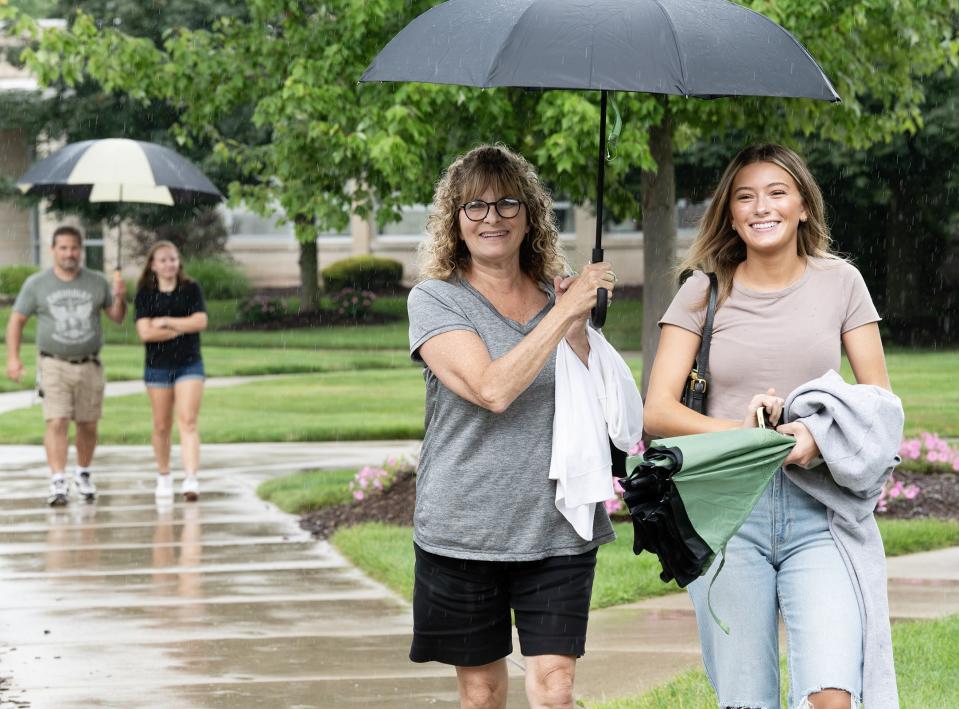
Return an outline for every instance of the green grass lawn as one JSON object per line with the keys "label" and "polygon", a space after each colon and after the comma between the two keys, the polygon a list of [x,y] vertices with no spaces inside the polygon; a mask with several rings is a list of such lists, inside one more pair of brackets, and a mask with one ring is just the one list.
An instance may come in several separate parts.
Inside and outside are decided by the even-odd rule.
{"label": "green grass lawn", "polygon": [[[236,301],[211,301],[207,303],[210,322],[209,329],[201,335],[204,346],[324,349],[354,349],[359,350],[406,349],[408,345],[408,324],[406,319],[405,298],[392,296],[380,298],[373,306],[374,312],[393,315],[399,318],[395,323],[367,326],[342,326],[315,328],[303,328],[275,331],[227,331],[220,329],[235,322]],[[106,346],[104,352],[112,345],[124,344],[141,346],[136,334],[131,306],[123,323],[118,325],[104,317],[101,318]],[[28,319],[24,332],[24,342],[34,343],[36,317]],[[0,327],[5,328],[12,308],[3,306],[0,310]],[[295,309],[295,299],[288,302]]]}
{"label": "green grass lawn", "polygon": [[[934,707],[953,707],[959,694],[959,672],[955,671],[954,659],[959,653],[959,614],[940,619],[898,623],[893,626],[893,644],[900,704],[905,709],[924,709]],[[685,673],[670,682],[643,695],[603,701],[582,701],[579,705],[593,709],[700,709],[715,709],[716,699],[704,671],[697,670]],[[782,676],[787,675],[783,665]]]}
{"label": "green grass lawn", "polygon": [[[333,350],[285,348],[221,347],[204,345],[202,351],[206,373],[210,377],[345,371],[363,371],[373,369],[414,368],[407,351],[403,349]],[[143,345],[107,345],[101,353],[107,379],[111,381],[138,380],[143,378],[144,350]],[[0,392],[34,388],[36,365],[36,349],[32,344],[23,347],[20,353],[27,372],[18,384],[5,377],[0,377]],[[0,359],[5,365],[6,351],[5,346],[0,345]]]}
{"label": "green grass lawn", "polygon": [[[203,442],[376,440],[421,438],[423,433],[423,377],[417,368],[405,367],[393,370],[381,369],[298,376],[206,391],[199,422]],[[151,441],[151,415],[147,396],[143,394],[107,398],[100,426],[100,442],[106,444],[145,444]],[[0,416],[0,444],[40,444],[43,429],[38,408],[14,411]]]}
{"label": "green grass lawn", "polygon": [[356,470],[319,470],[302,472],[265,481],[258,486],[257,493],[261,498],[274,504],[285,512],[301,515],[325,507],[348,502],[352,499],[348,487],[349,483],[355,478]]}
{"label": "green grass lawn", "polygon": [[[679,590],[674,583],[665,584],[659,580],[660,567],[656,557],[647,553],[636,556],[632,553],[633,526],[629,522],[614,524],[618,539],[599,548],[591,608],[603,608],[667,594]],[[332,541],[349,560],[373,578],[388,586],[408,600],[412,599],[412,575],[413,553],[411,528],[370,523],[341,529],[332,536]],[[888,556],[959,545],[959,521],[927,520],[880,520],[880,528]],[[388,536],[391,540],[388,546],[380,546],[381,536]]]}
{"label": "green grass lawn", "polygon": [[[423,383],[419,367],[411,365],[405,350],[348,351],[340,350],[258,349],[205,347],[204,354],[210,376],[302,372],[342,372],[341,379],[307,378],[244,385],[225,390],[208,390],[200,423],[207,442],[364,439],[423,436]],[[959,436],[959,402],[944,394],[935,406],[928,403],[936,389],[946,386],[942,369],[959,379],[959,356],[921,352],[908,354],[895,353],[889,358],[893,381],[914,377],[913,371],[928,366],[933,383],[923,383],[918,379],[898,389],[907,412],[906,435],[911,436],[925,429],[947,436]],[[104,443],[149,442],[147,398],[138,396],[108,398],[102,428]],[[37,411],[22,410],[0,416],[0,443],[38,443]],[[141,348],[112,346],[104,350],[105,365],[110,379],[139,379],[142,375]],[[636,377],[641,374],[642,358],[633,355],[626,359]],[[10,380],[0,380],[0,391],[16,388]],[[33,386],[31,370],[22,386]],[[32,354],[26,354],[28,367],[32,367]],[[375,414],[372,419],[365,415],[366,410]],[[391,415],[400,417],[391,423]]]}

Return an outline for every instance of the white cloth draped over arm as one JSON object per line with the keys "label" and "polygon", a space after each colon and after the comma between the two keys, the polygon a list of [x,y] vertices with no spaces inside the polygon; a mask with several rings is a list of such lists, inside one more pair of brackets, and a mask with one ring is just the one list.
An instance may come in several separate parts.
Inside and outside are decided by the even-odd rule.
{"label": "white cloth draped over arm", "polygon": [[643,403],[632,373],[623,359],[599,332],[587,327],[590,350],[588,369],[563,339],[557,349],[553,436],[549,478],[557,481],[555,505],[583,539],[591,540],[596,505],[614,497],[609,440],[620,450],[627,451],[642,438],[643,418]]}

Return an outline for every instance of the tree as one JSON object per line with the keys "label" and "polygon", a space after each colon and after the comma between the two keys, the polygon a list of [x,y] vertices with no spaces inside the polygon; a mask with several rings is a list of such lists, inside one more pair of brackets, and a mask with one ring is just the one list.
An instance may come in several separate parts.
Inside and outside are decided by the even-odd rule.
{"label": "tree", "polygon": [[[672,214],[675,179],[672,166],[674,146],[684,147],[698,138],[735,133],[791,143],[811,135],[859,150],[903,133],[914,134],[922,123],[921,108],[925,94],[924,81],[938,71],[959,66],[955,0],[878,0],[867,4],[856,0],[833,0],[827,3],[804,0],[754,0],[743,3],[789,29],[819,62],[844,100],[837,106],[809,100],[743,98],[702,101],[674,97],[648,98],[625,113],[634,130],[624,132],[620,144],[633,143],[632,152],[637,155],[642,196],[645,267],[643,344],[644,360],[644,392],[658,339],[657,322],[677,289],[671,270],[675,255],[676,225]],[[590,195],[574,177],[590,170],[588,142],[578,142],[578,149],[560,141],[545,142],[538,132],[535,140],[548,147],[536,155],[545,172],[564,164],[562,174],[547,173],[562,190],[576,197]],[[582,104],[596,99],[571,92],[555,99],[565,104],[564,113],[583,114]],[[555,130],[555,122],[541,120],[532,124],[547,131]],[[636,182],[636,174],[614,173],[612,179]]]}
{"label": "tree", "polygon": [[833,230],[839,248],[854,255],[876,298],[889,339],[904,345],[928,344],[945,345],[959,341],[956,319],[959,315],[958,279],[947,265],[959,257],[959,249],[954,242],[959,232],[959,174],[954,151],[959,142],[959,73],[940,73],[926,81],[927,100],[923,107],[923,127],[914,134],[902,134],[867,149],[855,150],[820,142],[809,146],[810,163],[821,181],[833,214]]}
{"label": "tree", "polygon": [[[69,85],[62,81],[51,81],[46,92],[19,91],[0,94],[0,127],[20,129],[28,142],[35,144],[46,138],[59,139],[70,142],[111,137],[124,137],[171,145],[170,128],[178,119],[178,112],[170,102],[156,101],[148,106],[128,94],[105,91],[99,83],[88,76]],[[46,0],[16,3],[29,16],[75,18],[82,10],[91,13],[98,27],[119,27],[144,41],[161,43],[166,27],[172,24],[198,28],[209,27],[215,18],[225,15],[242,16],[246,11],[238,0],[173,0],[169,2],[121,0]],[[212,218],[211,209],[186,207],[158,207],[128,203],[78,203],[53,200],[49,206],[55,211],[76,213],[87,222],[130,220],[134,226],[134,232],[149,240],[158,229],[184,235]],[[201,167],[214,182],[224,184],[235,177],[233,173],[208,160],[211,146],[198,143],[191,146],[171,146],[184,153]],[[16,62],[22,49],[16,49],[11,58]],[[6,194],[13,196],[12,186],[7,185]]]}
{"label": "tree", "polygon": [[[249,21],[223,20],[208,31],[178,31],[170,34],[160,50],[78,16],[69,32],[47,32],[30,63],[45,81],[77,82],[87,73],[108,87],[139,98],[172,100],[183,110],[180,137],[205,135],[217,145],[217,155],[240,166],[251,185],[231,184],[231,195],[265,212],[279,205],[295,221],[298,238],[309,243],[316,226],[343,227],[352,208],[364,214],[375,208],[381,222],[395,215],[399,204],[425,200],[440,169],[452,155],[478,140],[501,140],[532,156],[546,182],[576,202],[593,200],[598,97],[576,92],[483,91],[443,86],[358,86],[356,81],[372,57],[400,28],[435,2],[333,0],[323,3],[251,0]],[[655,324],[676,288],[669,271],[675,255],[673,149],[706,134],[747,129],[778,139],[815,134],[859,149],[919,127],[924,77],[959,62],[953,0],[834,0],[828,3],[805,0],[754,0],[746,3],[792,31],[831,76],[844,101],[839,107],[806,100],[745,99],[704,101],[625,94],[617,97],[627,122],[607,174],[607,204],[618,217],[643,217],[646,255],[643,344],[646,380],[658,336]],[[265,144],[254,146],[228,138],[214,123],[241,103],[253,106],[252,123],[270,134]],[[642,210],[629,186],[642,184]]]}
{"label": "tree", "polygon": [[[357,87],[356,78],[385,35],[399,29],[402,14],[395,12],[398,2],[332,2],[321,5],[273,0],[249,3],[249,19],[223,18],[207,30],[178,29],[168,32],[162,47],[97,25],[91,17],[79,12],[69,31],[40,33],[23,21],[16,29],[34,32],[40,45],[26,57],[44,84],[78,85],[89,75],[114,94],[129,96],[149,106],[167,101],[180,111],[175,135],[184,145],[211,144],[213,159],[239,173],[229,186],[231,199],[244,202],[260,214],[274,213],[278,206],[293,224],[301,246],[301,276],[305,309],[315,308],[319,297],[316,285],[316,229],[344,228],[353,209],[365,215],[378,206],[383,215],[395,214],[399,204],[422,198],[422,175],[411,176],[418,163],[409,160],[403,145],[391,138],[388,126],[400,119],[398,111],[380,114],[388,87]],[[224,119],[249,106],[249,123],[264,139],[251,141],[247,135],[223,125]]]}

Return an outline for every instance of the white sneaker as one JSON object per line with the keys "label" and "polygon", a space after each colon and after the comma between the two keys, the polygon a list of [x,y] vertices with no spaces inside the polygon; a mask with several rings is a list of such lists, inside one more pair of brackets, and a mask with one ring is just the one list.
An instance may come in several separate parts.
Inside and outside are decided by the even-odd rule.
{"label": "white sneaker", "polygon": [[88,502],[92,502],[96,497],[97,491],[96,487],[91,478],[90,473],[85,471],[74,476],[74,483],[78,496]]}
{"label": "white sneaker", "polygon": [[157,475],[155,493],[155,498],[160,501],[168,500],[172,500],[174,496],[174,489],[172,475],[169,474],[165,475]]}
{"label": "white sneaker", "polygon": [[183,480],[181,487],[181,493],[186,501],[196,501],[199,496],[199,486],[197,476],[193,475],[194,476],[186,476]]}
{"label": "white sneaker", "polygon": [[54,507],[66,506],[69,501],[69,485],[66,479],[62,475],[51,479],[48,498],[47,499],[49,506]]}

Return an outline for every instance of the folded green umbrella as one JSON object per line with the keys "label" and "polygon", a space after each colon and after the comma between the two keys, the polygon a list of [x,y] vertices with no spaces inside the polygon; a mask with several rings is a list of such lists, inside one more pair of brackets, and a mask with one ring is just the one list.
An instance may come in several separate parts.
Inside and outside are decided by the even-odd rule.
{"label": "folded green umbrella", "polygon": [[[795,442],[793,438],[765,428],[749,428],[655,440],[642,456],[629,457],[626,467],[631,473],[622,482],[624,501],[629,508],[634,530],[634,554],[649,551],[657,554],[663,567],[661,577],[665,582],[674,579],[683,587],[703,574],[715,557],[743,524]],[[726,628],[713,613],[716,622]]]}

